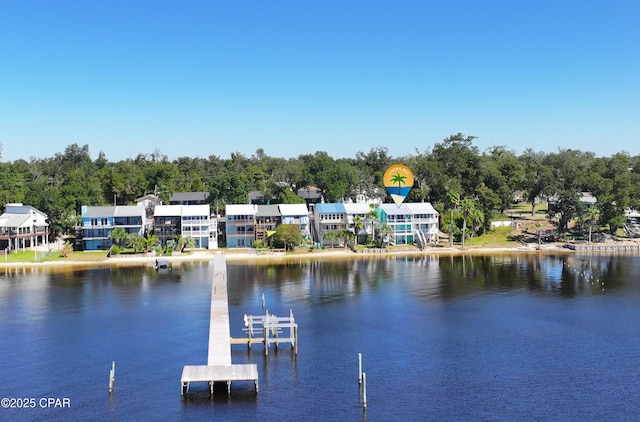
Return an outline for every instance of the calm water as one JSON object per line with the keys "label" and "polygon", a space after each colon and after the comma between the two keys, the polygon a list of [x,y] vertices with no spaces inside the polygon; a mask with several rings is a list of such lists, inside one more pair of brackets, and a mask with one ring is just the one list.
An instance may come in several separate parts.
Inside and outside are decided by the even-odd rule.
{"label": "calm water", "polygon": [[[70,272],[0,274],[0,397],[36,398],[36,409],[0,409],[0,420],[193,420],[210,419],[247,421],[254,420],[392,421],[402,420],[639,420],[640,412],[640,256],[502,256],[487,257],[442,257],[280,265],[228,264],[231,331],[235,337],[242,336],[243,314],[261,314],[263,293],[270,313],[286,316],[291,308],[300,326],[298,357],[287,347],[264,357],[261,345],[249,352],[243,346],[233,346],[233,362],[258,364],[260,391],[256,396],[251,383],[233,383],[230,398],[223,392],[210,399],[204,385],[195,387],[195,395],[183,401],[180,396],[180,377],[184,364],[206,364],[210,289],[213,267],[207,263],[178,266],[168,275],[156,274],[151,268],[99,269]],[[367,379],[368,407],[364,413],[357,378],[357,353],[362,353]],[[68,398],[72,408],[40,408],[40,398]],[[111,398],[107,392],[110,362],[116,361],[116,388]]]}

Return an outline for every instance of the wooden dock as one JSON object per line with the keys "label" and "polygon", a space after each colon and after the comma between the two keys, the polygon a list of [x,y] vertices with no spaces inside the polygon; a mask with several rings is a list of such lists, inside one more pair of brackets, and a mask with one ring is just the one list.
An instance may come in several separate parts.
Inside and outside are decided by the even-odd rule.
{"label": "wooden dock", "polygon": [[231,355],[231,339],[230,335],[226,261],[223,255],[217,255],[214,261],[214,273],[212,285],[208,351],[207,365],[190,365],[184,366],[181,379],[181,395],[188,394],[190,384],[194,382],[205,382],[209,383],[212,395],[214,391],[214,384],[224,382],[227,386],[227,392],[230,392],[231,381],[254,381],[256,391],[258,391],[258,373],[256,364],[232,364]]}

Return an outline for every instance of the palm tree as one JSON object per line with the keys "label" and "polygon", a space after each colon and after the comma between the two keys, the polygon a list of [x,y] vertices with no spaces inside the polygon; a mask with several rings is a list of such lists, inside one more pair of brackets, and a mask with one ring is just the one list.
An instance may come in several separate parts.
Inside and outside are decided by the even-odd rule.
{"label": "palm tree", "polygon": [[328,231],[322,235],[323,240],[326,241],[330,241],[331,247],[335,246],[334,245],[334,241],[337,240],[337,232],[335,231]]}
{"label": "palm tree", "polygon": [[154,235],[150,235],[146,238],[145,245],[145,251],[147,252],[152,249],[158,246],[159,242],[158,238]]}
{"label": "palm tree", "polygon": [[467,220],[472,211],[475,209],[475,201],[469,198],[466,198],[461,201],[461,209],[463,217],[462,240],[462,247],[464,250],[465,244],[466,230]]}
{"label": "palm tree", "polygon": [[372,242],[375,238],[375,222],[376,222],[378,218],[378,214],[376,204],[372,203],[369,204],[370,208],[369,212],[366,214],[366,218],[371,221],[372,233]]}
{"label": "palm tree", "polygon": [[126,240],[128,235],[128,234],[124,228],[120,227],[116,227],[110,231],[109,236],[114,244],[121,246],[122,242]]}
{"label": "palm tree", "polygon": [[364,226],[364,222],[361,216],[357,215],[355,215],[352,220],[352,223],[354,228],[356,239],[356,244],[358,244],[358,240],[359,234],[362,229]]}
{"label": "palm tree", "polygon": [[349,247],[349,240],[353,238],[354,234],[349,230],[345,229],[337,232],[337,238],[342,242],[344,247]]}
{"label": "palm tree", "polygon": [[450,205],[450,211],[449,234],[449,241],[450,247],[453,247],[454,223],[453,214],[454,209],[457,209],[460,203],[460,192],[456,189],[451,189],[448,193],[448,198]]}
{"label": "palm tree", "polygon": [[470,239],[469,245],[471,246],[474,234],[477,232],[480,227],[480,225],[484,218],[484,213],[480,210],[476,208],[474,208],[470,213],[468,217],[472,226],[471,238]]}
{"label": "palm tree", "polygon": [[380,227],[378,231],[378,236],[381,238],[383,246],[385,243],[388,247],[389,241],[393,236],[394,232],[392,227],[386,223],[383,223]]}
{"label": "palm tree", "polygon": [[135,233],[128,235],[126,240],[127,246],[131,248],[136,252],[143,250],[144,250],[146,242],[146,239],[139,234],[138,233]]}
{"label": "palm tree", "polygon": [[598,214],[598,209],[594,206],[593,205],[588,208],[586,216],[587,218],[587,222],[589,226],[589,231],[588,242],[589,246],[591,244],[592,232],[593,227],[597,220]]}
{"label": "palm tree", "polygon": [[192,237],[186,236],[178,235],[176,239],[176,250],[178,250],[182,252],[187,248],[191,248],[195,247],[195,241]]}
{"label": "palm tree", "polygon": [[401,193],[401,184],[405,184],[405,180],[403,180],[407,178],[407,176],[403,176],[399,174],[401,173],[397,173],[392,177],[391,182],[393,183],[397,183],[398,185],[398,190],[397,194],[400,195]]}

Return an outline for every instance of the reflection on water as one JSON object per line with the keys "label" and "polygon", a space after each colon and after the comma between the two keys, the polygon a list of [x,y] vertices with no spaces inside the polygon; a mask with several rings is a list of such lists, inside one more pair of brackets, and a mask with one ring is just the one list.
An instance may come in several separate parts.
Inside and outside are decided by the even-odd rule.
{"label": "reflection on water", "polygon": [[638,269],[627,258],[614,255],[604,256],[512,254],[497,255],[400,257],[393,259],[377,259],[331,262],[307,262],[296,264],[279,264],[244,266],[229,265],[235,285],[233,303],[241,303],[267,286],[277,292],[283,300],[294,302],[303,301],[310,304],[346,300],[367,290],[374,290],[387,283],[398,283],[410,293],[425,300],[453,300],[476,294],[524,289],[528,291],[570,298],[582,293],[601,294],[625,286],[629,283],[631,272]]}

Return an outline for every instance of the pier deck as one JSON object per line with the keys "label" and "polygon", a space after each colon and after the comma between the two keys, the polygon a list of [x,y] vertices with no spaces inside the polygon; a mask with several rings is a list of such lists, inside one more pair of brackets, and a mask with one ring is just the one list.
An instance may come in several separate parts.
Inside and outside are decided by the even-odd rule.
{"label": "pier deck", "polygon": [[181,379],[181,392],[184,396],[188,391],[191,382],[209,382],[212,395],[215,382],[226,382],[228,392],[232,381],[255,381],[256,392],[258,388],[258,373],[256,364],[232,364],[231,355],[231,348],[227,286],[227,279],[226,262],[224,256],[218,254],[214,261],[214,274],[212,283],[208,351],[207,365],[190,365],[184,366]]}

